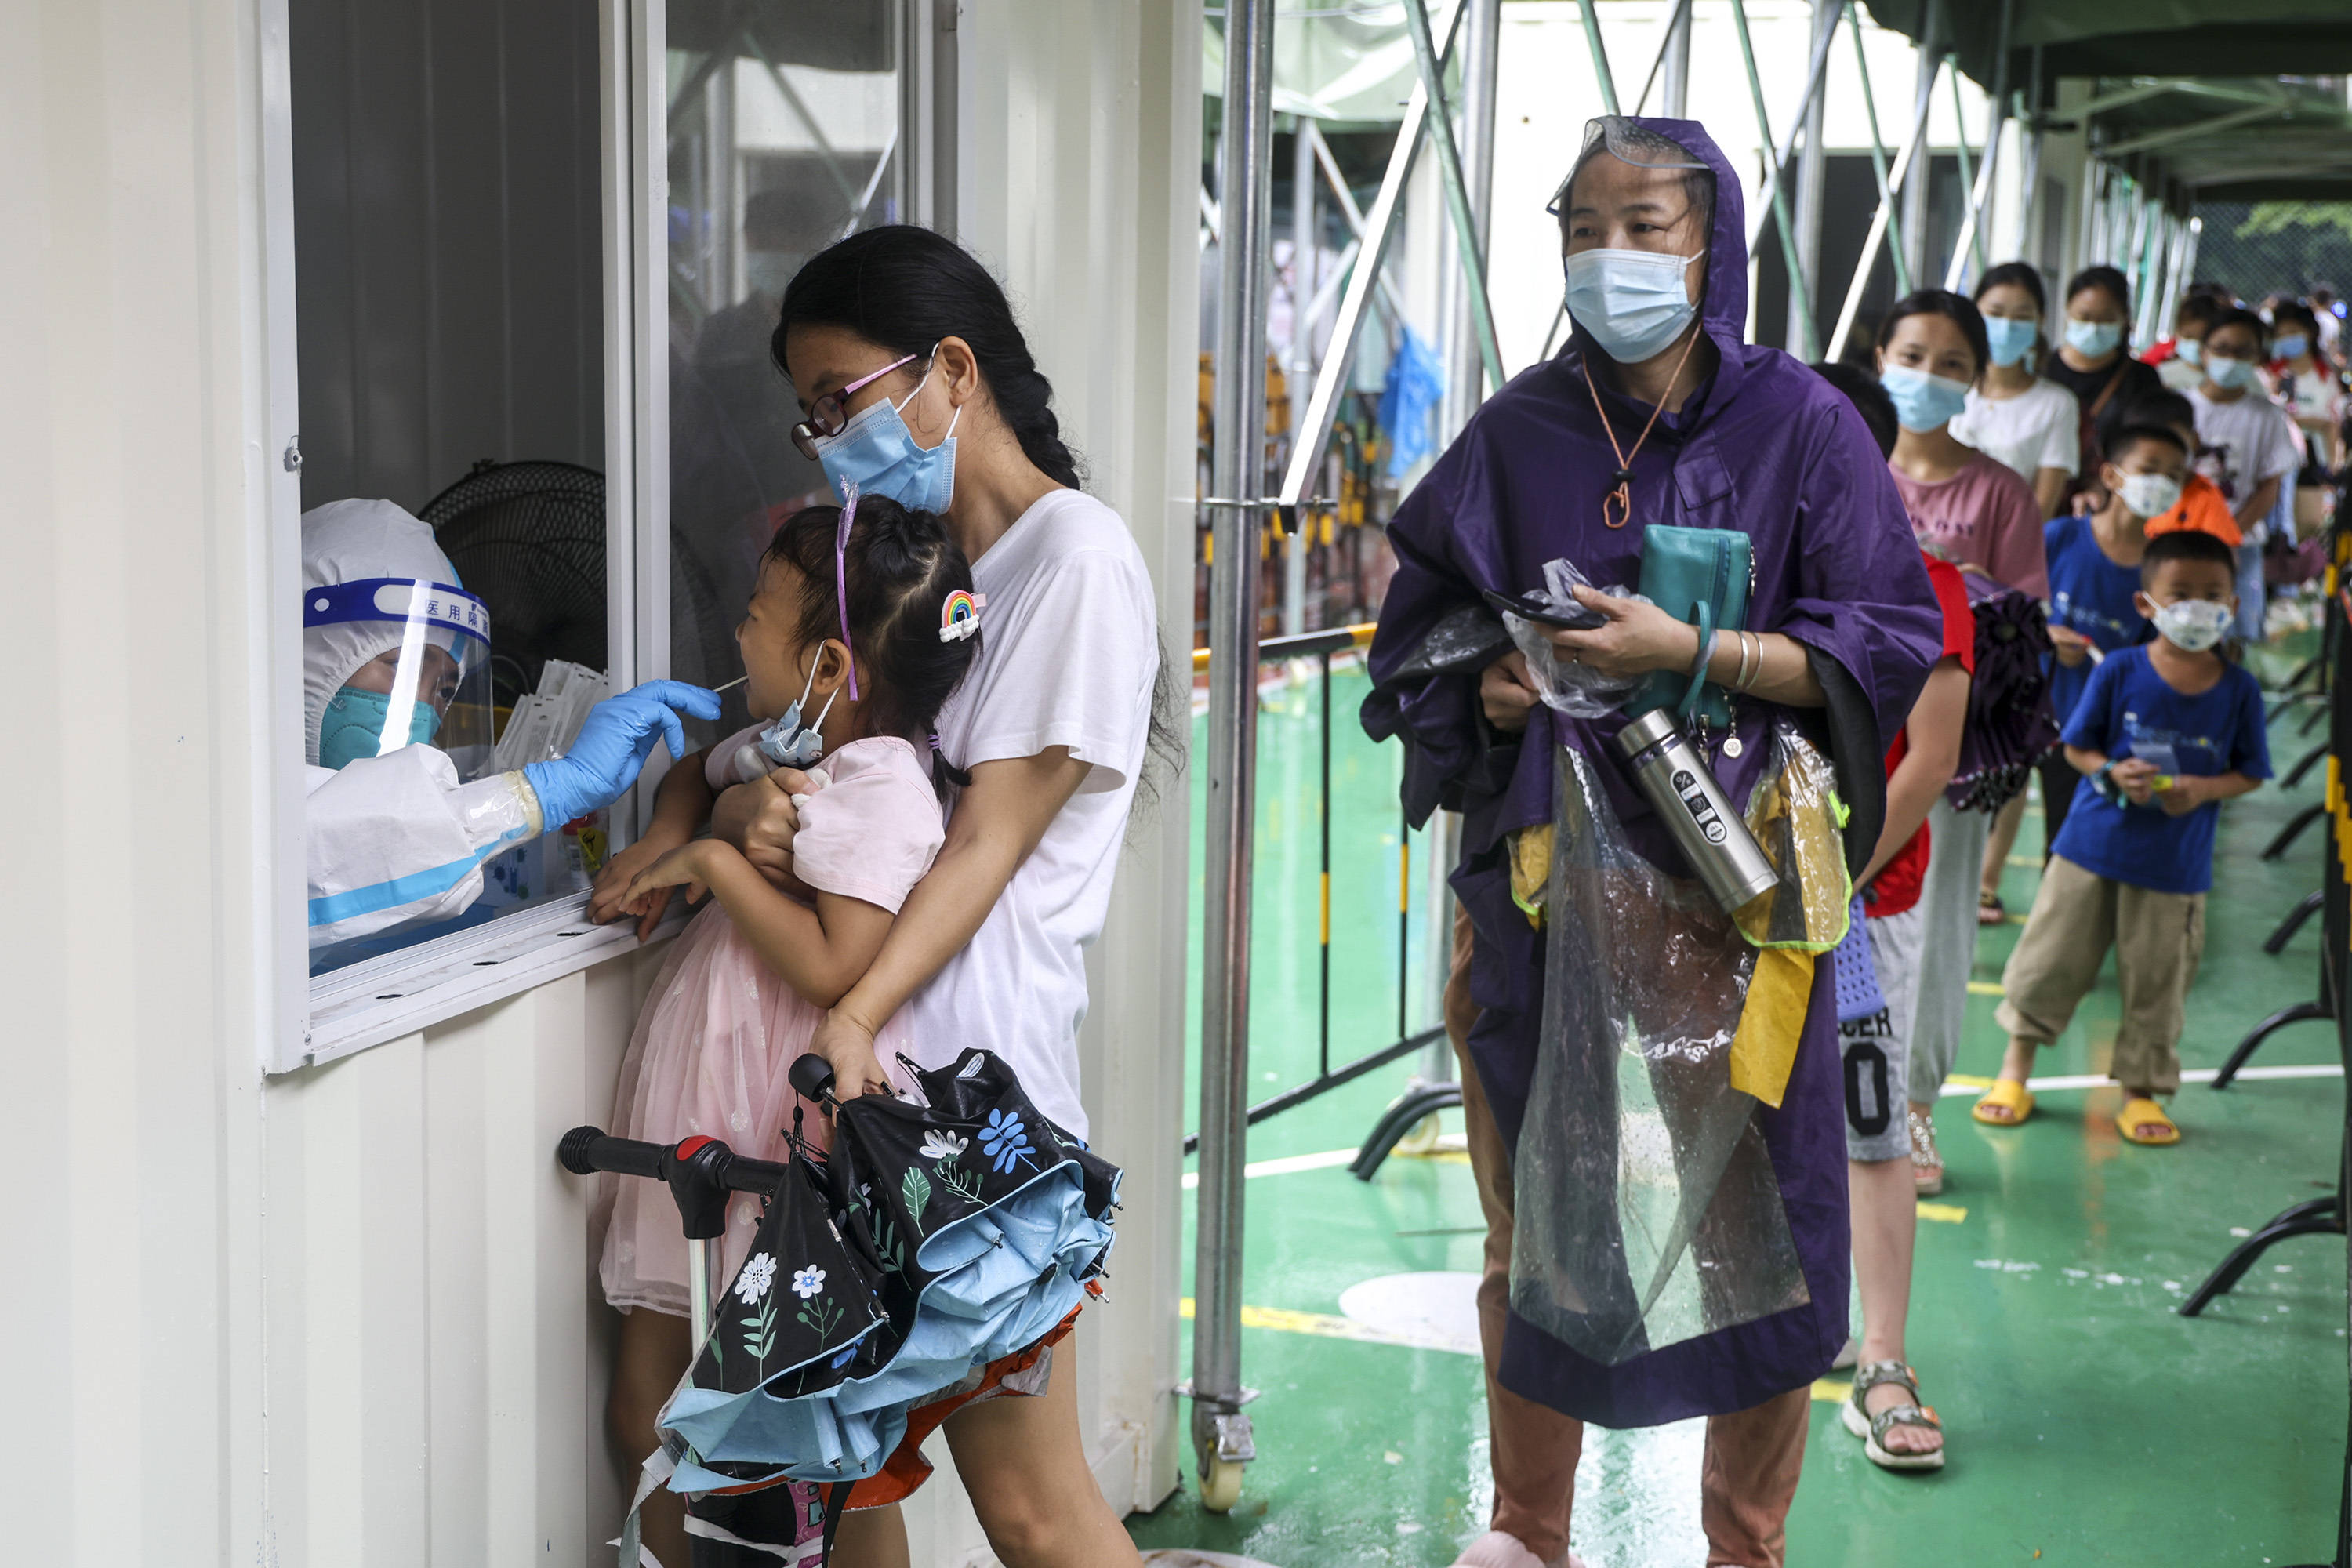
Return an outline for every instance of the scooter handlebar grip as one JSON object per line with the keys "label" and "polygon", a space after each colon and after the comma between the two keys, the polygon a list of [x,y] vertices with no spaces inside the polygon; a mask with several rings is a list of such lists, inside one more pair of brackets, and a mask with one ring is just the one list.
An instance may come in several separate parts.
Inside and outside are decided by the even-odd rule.
{"label": "scooter handlebar grip", "polygon": [[557,1152],[560,1163],[573,1174],[585,1175],[602,1172],[612,1172],[660,1180],[663,1160],[668,1146],[610,1136],[595,1126],[580,1126],[570,1131],[560,1141]]}

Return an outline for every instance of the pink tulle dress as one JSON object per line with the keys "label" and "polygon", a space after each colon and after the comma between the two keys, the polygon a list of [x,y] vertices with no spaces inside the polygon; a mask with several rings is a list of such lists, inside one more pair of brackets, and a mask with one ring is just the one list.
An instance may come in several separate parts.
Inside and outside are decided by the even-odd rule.
{"label": "pink tulle dress", "polygon": [[[786,1079],[790,1066],[809,1044],[824,1013],[798,995],[761,959],[714,897],[692,920],[665,959],[620,1068],[612,1120],[618,1135],[666,1144],[705,1134],[752,1157],[782,1161],[798,1099]],[[793,850],[796,873],[812,889],[863,900],[896,913],[944,841],[942,807],[919,753],[903,739],[876,738],[850,742],[810,770],[814,792],[802,797]],[[688,1311],[688,1254],[677,1212],[666,1186],[651,1181],[607,1174],[598,1205],[604,1217],[600,1272],[606,1299],[623,1310],[644,1306],[682,1317]],[[727,1278],[741,1265],[758,1224],[758,1199],[739,1194],[730,1205],[722,1249]],[[714,788],[734,782],[722,772],[747,731],[713,748],[709,771]],[[903,1012],[876,1040],[886,1063],[904,1043]],[[812,1107],[804,1129],[822,1143],[824,1130]]]}

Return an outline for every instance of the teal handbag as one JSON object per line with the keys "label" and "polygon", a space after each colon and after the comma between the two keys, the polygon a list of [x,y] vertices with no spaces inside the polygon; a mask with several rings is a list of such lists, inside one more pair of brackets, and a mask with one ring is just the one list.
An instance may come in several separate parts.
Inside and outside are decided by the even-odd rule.
{"label": "teal handbag", "polygon": [[[1638,592],[1675,618],[1698,626],[1702,649],[1715,631],[1744,629],[1752,578],[1751,543],[1748,536],[1737,531],[1653,524],[1645,529]],[[1684,721],[1720,730],[1729,728],[1732,716],[1730,695],[1722,687],[1707,684],[1703,668],[1697,675],[1669,669],[1651,672],[1625,705],[1625,711],[1635,716],[1661,708],[1673,708]]]}

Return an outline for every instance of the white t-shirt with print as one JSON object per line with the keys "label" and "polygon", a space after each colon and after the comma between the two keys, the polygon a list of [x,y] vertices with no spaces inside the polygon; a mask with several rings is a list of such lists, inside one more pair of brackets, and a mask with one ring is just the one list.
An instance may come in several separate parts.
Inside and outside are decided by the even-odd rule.
{"label": "white t-shirt with print", "polygon": [[2072,477],[2080,470],[2080,405],[2071,392],[2049,379],[2038,377],[2027,390],[2009,398],[1995,399],[1971,388],[1964,412],[1950,423],[1950,433],[1964,444],[1988,455],[2032,484],[2042,468],[2056,468]]}
{"label": "white t-shirt with print", "polygon": [[1088,1005],[1083,951],[1100,934],[1146,744],[1160,652],[1156,603],[1142,555],[1118,513],[1085,493],[1061,489],[1038,500],[972,566],[975,591],[982,596],[979,657],[937,721],[943,755],[963,769],[1065,746],[1093,768],[1015,874],[973,939],[909,1000],[916,1059],[929,1068],[950,1064],[966,1047],[987,1047],[1010,1063],[1039,1111],[1082,1139],[1088,1126],[1079,1096],[1076,1036]]}
{"label": "white t-shirt with print", "polygon": [[2220,489],[2234,513],[2263,482],[2292,474],[2301,464],[2294,429],[2288,416],[2257,387],[2231,402],[2214,402],[2197,387],[2186,394],[2195,412],[2196,430],[2203,449],[2195,467]]}

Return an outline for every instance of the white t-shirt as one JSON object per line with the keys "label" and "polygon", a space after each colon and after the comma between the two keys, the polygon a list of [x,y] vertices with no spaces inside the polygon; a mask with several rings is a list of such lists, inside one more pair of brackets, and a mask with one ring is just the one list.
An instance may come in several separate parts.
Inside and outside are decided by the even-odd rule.
{"label": "white t-shirt", "polygon": [[2197,433],[2204,450],[2195,467],[2220,489],[2234,513],[2263,481],[2293,474],[2301,463],[2294,427],[2288,416],[2257,387],[2229,403],[2213,402],[2199,388],[2185,393],[2194,409]]}
{"label": "white t-shirt", "polygon": [[2080,466],[2080,405],[2071,392],[2049,379],[2037,377],[2032,387],[2013,396],[1994,400],[1971,388],[1964,412],[1950,422],[1950,433],[1963,443],[1992,458],[2032,484],[2041,468],[2057,468],[2073,477]]}
{"label": "white t-shirt", "polygon": [[1156,604],[1143,557],[1118,513],[1085,493],[1061,489],[1038,500],[972,565],[975,592],[982,596],[980,655],[937,721],[943,755],[962,769],[1066,746],[1093,768],[1014,875],[974,938],[910,999],[916,1058],[928,1068],[950,1065],[966,1047],[984,1047],[1009,1062],[1039,1111],[1082,1139],[1088,1128],[1079,1095],[1076,1036],[1088,1005],[1083,951],[1101,932],[1136,784],[1144,758],[1160,653]]}

